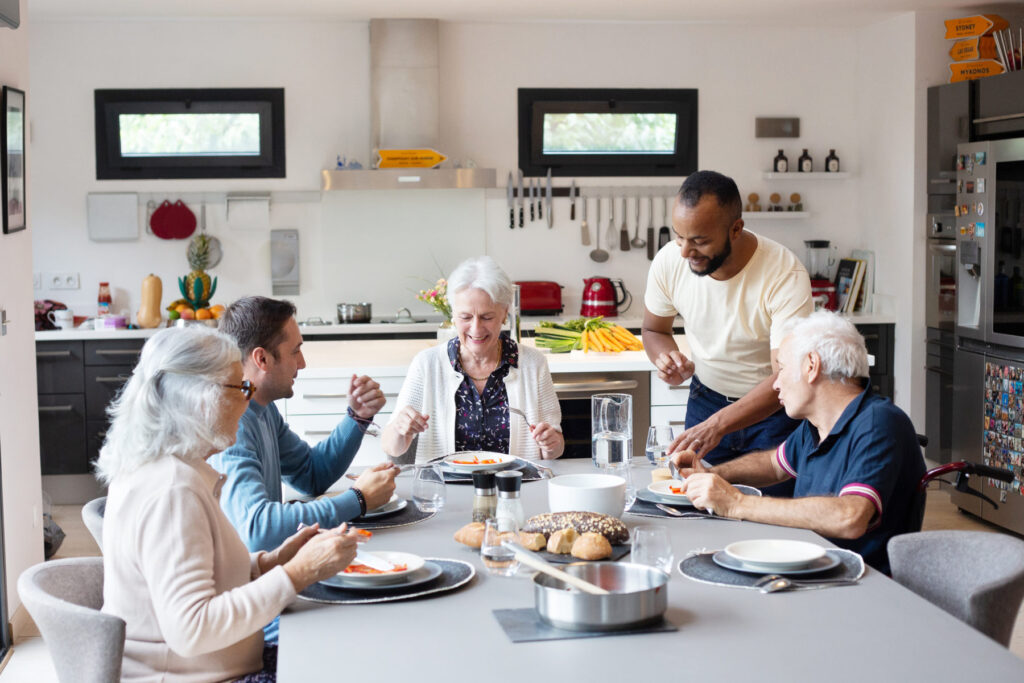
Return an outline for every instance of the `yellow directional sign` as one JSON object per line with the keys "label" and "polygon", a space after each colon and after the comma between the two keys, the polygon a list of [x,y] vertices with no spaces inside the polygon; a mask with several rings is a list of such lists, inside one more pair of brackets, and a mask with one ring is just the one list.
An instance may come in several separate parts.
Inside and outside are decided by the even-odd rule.
{"label": "yellow directional sign", "polygon": [[378,157],[378,168],[429,168],[436,167],[447,159],[445,155],[432,149],[381,149],[377,151]]}

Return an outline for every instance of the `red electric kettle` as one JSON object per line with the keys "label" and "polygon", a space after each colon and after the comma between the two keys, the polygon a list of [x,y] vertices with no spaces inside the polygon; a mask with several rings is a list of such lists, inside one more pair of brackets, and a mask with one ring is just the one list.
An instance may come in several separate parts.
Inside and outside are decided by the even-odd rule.
{"label": "red electric kettle", "polygon": [[[629,308],[631,301],[631,295],[625,288],[622,280],[602,277],[585,278],[580,313],[582,317],[593,317],[600,316],[611,317],[619,314],[619,306],[625,303],[624,311]],[[621,293],[621,297],[617,296],[616,288]]]}

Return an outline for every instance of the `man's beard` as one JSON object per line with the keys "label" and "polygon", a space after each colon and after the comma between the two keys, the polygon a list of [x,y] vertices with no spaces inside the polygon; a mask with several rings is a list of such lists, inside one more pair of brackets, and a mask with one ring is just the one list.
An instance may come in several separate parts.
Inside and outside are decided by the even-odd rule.
{"label": "man's beard", "polygon": [[710,275],[721,267],[731,254],[731,241],[728,237],[722,252],[709,259],[708,263],[704,270],[700,271],[695,270],[692,265],[690,266],[691,272],[701,277]]}

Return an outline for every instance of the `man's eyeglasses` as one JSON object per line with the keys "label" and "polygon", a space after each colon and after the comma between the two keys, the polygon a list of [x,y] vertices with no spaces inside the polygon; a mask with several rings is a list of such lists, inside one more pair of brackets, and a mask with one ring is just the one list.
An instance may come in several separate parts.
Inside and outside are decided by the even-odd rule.
{"label": "man's eyeglasses", "polygon": [[222,384],[222,386],[226,388],[237,389],[241,391],[245,397],[246,400],[250,400],[257,388],[256,385],[250,380],[244,380],[240,385],[230,384]]}

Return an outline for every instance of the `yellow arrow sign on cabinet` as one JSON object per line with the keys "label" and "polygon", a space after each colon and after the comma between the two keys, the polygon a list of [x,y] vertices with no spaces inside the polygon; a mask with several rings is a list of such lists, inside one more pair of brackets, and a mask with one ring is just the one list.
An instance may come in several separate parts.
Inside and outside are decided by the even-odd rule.
{"label": "yellow arrow sign on cabinet", "polygon": [[378,157],[378,168],[429,168],[436,167],[447,159],[445,155],[432,149],[382,149],[377,151]]}

